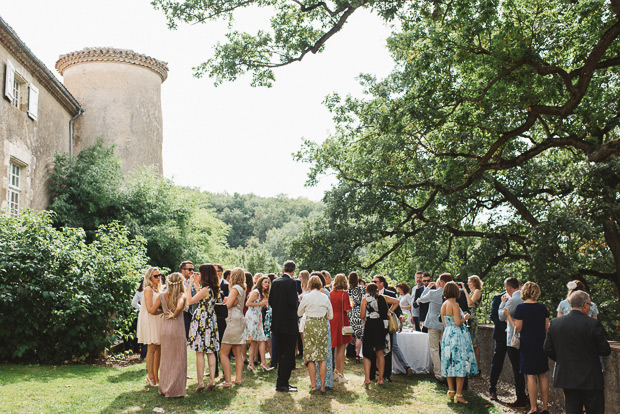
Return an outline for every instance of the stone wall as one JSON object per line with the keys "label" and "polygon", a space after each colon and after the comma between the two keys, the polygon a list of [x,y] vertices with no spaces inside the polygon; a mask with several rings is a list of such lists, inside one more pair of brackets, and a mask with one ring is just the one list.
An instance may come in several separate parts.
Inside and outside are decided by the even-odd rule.
{"label": "stone wall", "polygon": [[[620,343],[616,342],[611,342],[612,354],[608,357],[604,357],[605,371],[604,378],[605,386],[606,413],[613,414],[618,413],[618,407],[620,407],[620,373]],[[490,371],[490,367],[493,355],[494,342],[492,337],[493,329],[493,325],[479,325],[478,338],[478,342],[480,349],[480,366],[481,372],[487,376]],[[550,372],[549,370],[548,375],[550,386],[550,400],[558,404],[563,407],[564,403],[563,390],[553,387],[553,378],[551,377],[554,361],[549,360]],[[500,380],[510,384],[514,384],[514,379],[512,369],[508,357],[506,356]]]}
{"label": "stone wall", "polygon": [[[24,65],[19,57],[0,44],[0,88],[2,92],[0,99],[0,209],[4,211],[8,208],[7,195],[9,175],[9,163],[14,162],[22,167],[21,178],[20,209],[28,208],[39,210],[47,208],[49,201],[49,178],[53,165],[55,153],[69,153],[69,121],[72,115],[35,75],[32,70]],[[23,83],[22,96],[18,107],[13,106],[4,95],[7,60],[11,62]],[[27,113],[28,95],[28,83],[36,86],[39,90],[37,119],[30,118]]]}

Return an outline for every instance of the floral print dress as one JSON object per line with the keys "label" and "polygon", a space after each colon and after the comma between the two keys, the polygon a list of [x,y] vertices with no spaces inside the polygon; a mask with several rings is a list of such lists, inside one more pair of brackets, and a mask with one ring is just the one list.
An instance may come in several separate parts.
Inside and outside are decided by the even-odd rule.
{"label": "floral print dress", "polygon": [[[254,341],[267,341],[267,338],[264,332],[263,324],[262,311],[262,306],[251,306],[253,307],[248,307],[248,309],[245,316],[246,320],[246,336],[247,340]],[[250,293],[250,295],[255,292],[257,293],[257,299],[252,303],[257,303],[261,301],[261,296],[258,290],[256,289]]]}
{"label": "floral print dress", "polygon": [[199,301],[193,315],[190,327],[188,339],[188,345],[193,351],[212,353],[219,351],[220,346],[219,341],[216,315],[214,310],[216,299],[213,294],[213,291],[209,287],[209,297]]}
{"label": "floral print dress", "polygon": [[[479,372],[475,357],[474,351],[470,336],[464,323],[459,326],[455,324],[453,316],[444,316],[445,327],[442,338],[441,347],[441,374],[445,377],[466,377],[474,375]],[[465,316],[461,310],[461,319]]]}

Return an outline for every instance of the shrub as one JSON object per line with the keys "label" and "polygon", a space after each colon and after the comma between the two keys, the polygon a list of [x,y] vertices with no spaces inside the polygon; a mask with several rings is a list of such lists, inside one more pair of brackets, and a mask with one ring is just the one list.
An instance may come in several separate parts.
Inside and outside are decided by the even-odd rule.
{"label": "shrub", "polygon": [[18,217],[0,216],[0,359],[54,362],[96,355],[114,342],[129,325],[131,318],[131,300],[135,286],[147,264],[143,239],[130,240],[127,230],[116,222],[102,226],[95,232],[93,241],[87,245],[84,230],[73,228],[55,229],[52,224],[52,214],[48,212],[25,212]]}

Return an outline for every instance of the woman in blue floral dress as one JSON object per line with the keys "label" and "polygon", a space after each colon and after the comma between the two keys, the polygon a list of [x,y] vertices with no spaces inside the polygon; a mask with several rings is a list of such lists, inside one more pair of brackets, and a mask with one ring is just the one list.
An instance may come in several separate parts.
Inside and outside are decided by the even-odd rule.
{"label": "woman in blue floral dress", "polygon": [[474,375],[479,372],[470,335],[464,323],[469,318],[469,314],[464,315],[461,310],[456,300],[460,295],[460,290],[457,284],[453,282],[447,282],[443,289],[443,294],[446,300],[442,306],[441,312],[444,328],[441,345],[441,375],[447,378],[449,390],[448,395],[449,398],[454,398],[454,402],[467,403],[462,394],[465,377]]}
{"label": "woman in blue floral dress", "polygon": [[219,341],[217,325],[217,321],[215,313],[215,304],[219,294],[220,286],[215,267],[210,264],[204,264],[199,267],[200,276],[196,277],[190,277],[190,285],[195,284],[197,293],[191,297],[191,287],[188,291],[189,298],[188,305],[196,303],[198,304],[194,312],[190,327],[188,338],[188,345],[192,350],[196,351],[196,361],[198,385],[195,391],[199,391],[205,388],[203,381],[205,364],[204,353],[207,353],[210,379],[208,389],[212,389],[215,385],[215,369],[216,359],[215,352],[219,351]]}

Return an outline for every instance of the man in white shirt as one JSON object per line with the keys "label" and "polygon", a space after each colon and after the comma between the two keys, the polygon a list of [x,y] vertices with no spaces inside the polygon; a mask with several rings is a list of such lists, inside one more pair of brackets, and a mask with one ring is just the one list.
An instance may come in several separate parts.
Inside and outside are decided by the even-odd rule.
{"label": "man in white shirt", "polygon": [[417,303],[429,303],[429,308],[424,325],[428,330],[428,338],[435,378],[442,383],[447,380],[441,375],[441,343],[443,331],[443,323],[439,320],[441,308],[443,301],[443,288],[447,282],[452,281],[452,275],[449,273],[444,273],[438,278],[437,282],[431,282],[424,290]]}
{"label": "man in white shirt", "polygon": [[[506,334],[507,332],[507,353],[512,366],[516,393],[516,400],[508,405],[514,408],[521,409],[525,409],[527,406],[528,399],[525,393],[525,379],[524,375],[520,373],[520,350],[511,346],[511,340],[514,333],[514,327],[509,323],[507,323]],[[521,298],[521,294],[520,290],[521,286],[519,280],[513,277],[505,279],[504,283],[507,293],[502,297],[502,301],[498,310],[498,316],[501,321],[506,321],[507,317],[504,311],[506,310],[513,318],[517,306],[524,302]]]}

